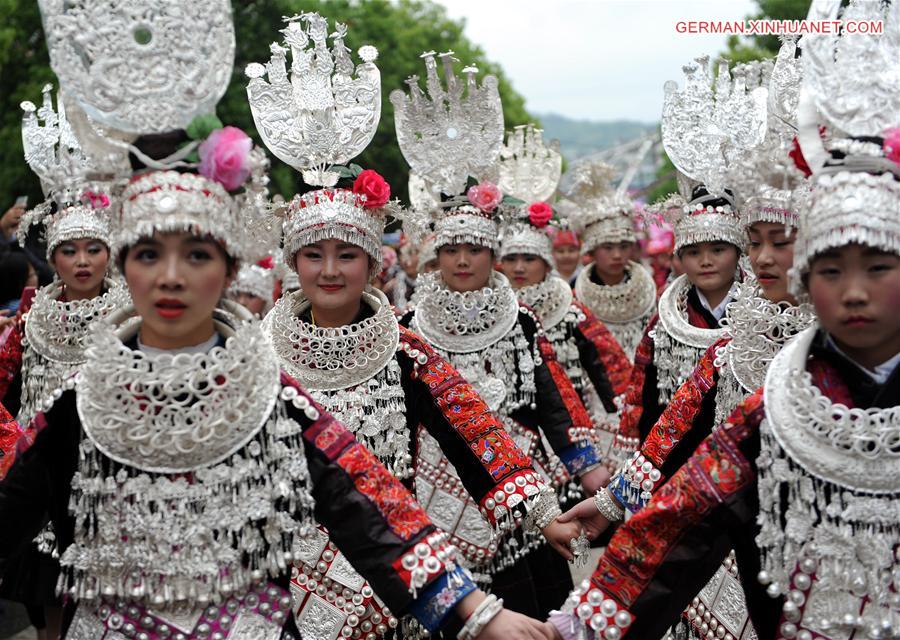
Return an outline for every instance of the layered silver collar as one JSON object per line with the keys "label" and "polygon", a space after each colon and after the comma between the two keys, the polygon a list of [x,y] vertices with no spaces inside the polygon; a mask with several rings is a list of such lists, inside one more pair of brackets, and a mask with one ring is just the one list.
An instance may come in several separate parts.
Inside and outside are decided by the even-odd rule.
{"label": "layered silver collar", "polygon": [[283,368],[310,391],[334,391],[356,386],[376,375],[393,359],[399,342],[399,325],[387,299],[381,291],[371,288],[363,293],[363,303],[372,308],[375,314],[361,321],[337,328],[317,327],[299,318],[311,306],[302,289],[282,297],[262,322],[263,330],[268,336]]}
{"label": "layered silver collar", "polygon": [[708,329],[694,326],[688,321],[687,306],[687,295],[691,285],[686,275],[682,274],[669,285],[660,297],[658,310],[660,324],[673,340],[679,343],[696,348],[706,349],[725,334],[725,328]]}
{"label": "layered silver collar", "polygon": [[576,279],[575,286],[575,294],[604,324],[623,324],[649,317],[653,310],[656,300],[656,286],[648,270],[638,263],[630,262],[626,278],[617,285],[600,285],[591,281],[590,276],[594,269],[593,265],[581,270]]}
{"label": "layered silver collar", "polygon": [[90,327],[95,320],[102,318],[131,303],[127,289],[113,279],[105,278],[106,293],[90,299],[65,302],[59,300],[63,287],[62,283],[57,281],[37,290],[31,309],[27,313],[25,325],[25,336],[30,347],[47,360],[69,365],[79,364],[84,362]]}
{"label": "layered silver collar", "polygon": [[413,329],[434,346],[449,353],[469,353],[482,350],[501,340],[516,325],[518,318],[518,301],[515,293],[505,276],[493,271],[490,286],[472,292],[456,292],[449,289],[438,272],[421,275],[417,292],[418,302],[413,320]]}
{"label": "layered silver collar", "polygon": [[809,303],[802,303],[796,306],[786,303],[774,303],[765,298],[754,279],[738,284],[736,297],[728,306],[722,323],[731,339],[724,347],[724,360],[739,383],[748,394],[762,386],[770,363],[786,342],[811,325],[815,318],[815,311]]}
{"label": "layered silver collar", "polygon": [[149,356],[122,343],[136,333],[140,325],[140,318],[131,318],[117,328],[112,323],[134,311],[128,309],[95,326],[85,362],[76,379],[78,412],[86,435],[102,453],[117,462],[145,471],[157,473],[182,473],[221,462],[243,447],[264,425],[272,411],[280,389],[278,362],[268,341],[256,323],[238,305],[228,305],[227,309],[217,310],[216,328],[227,339],[225,346],[213,348],[209,353]]}
{"label": "layered silver collar", "polygon": [[544,280],[537,284],[517,289],[516,294],[520,302],[532,308],[538,315],[545,330],[553,328],[565,318],[573,301],[574,295],[571,288],[566,281],[556,275],[548,274]]}
{"label": "layered silver collar", "polygon": [[[816,332],[815,325],[801,332],[774,357],[765,379],[765,418],[761,427],[762,446],[759,461],[760,532],[756,540],[762,552],[762,571],[759,577],[772,596],[787,594],[789,602],[809,601],[801,621],[834,637],[893,637],[900,624],[900,609],[897,605],[894,578],[900,568],[895,550],[900,543],[900,452],[896,441],[900,428],[900,405],[884,409],[852,409],[831,399],[815,386],[805,364]],[[871,600],[863,609],[862,599]]]}

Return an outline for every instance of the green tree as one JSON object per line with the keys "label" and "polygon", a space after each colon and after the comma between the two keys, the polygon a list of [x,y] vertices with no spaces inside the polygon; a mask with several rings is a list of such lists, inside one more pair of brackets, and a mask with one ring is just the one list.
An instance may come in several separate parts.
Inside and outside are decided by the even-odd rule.
{"label": "green tree", "polygon": [[[428,0],[232,0],[237,42],[235,65],[231,83],[216,112],[224,123],[243,128],[259,143],[246,98],[244,69],[249,62],[266,62],[270,56],[269,43],[281,39],[282,17],[317,10],[333,25],[335,21],[348,24],[347,46],[354,51],[367,43],[378,47],[382,82],[382,114],[377,133],[366,151],[353,162],[377,170],[391,183],[395,195],[405,199],[408,168],[397,146],[393,120],[393,107],[388,97],[392,90],[406,88],[405,81],[410,75],[424,76],[424,65],[418,56],[425,51],[453,51],[463,64],[475,63],[481,74],[497,75],[507,128],[533,121],[526,110],[523,97],[516,93],[498,65],[487,60],[481,47],[469,41],[464,34],[464,22],[450,19],[443,6]],[[0,0],[0,85],[4,90],[0,105],[0,211],[19,194],[28,193],[33,204],[41,199],[39,184],[23,160],[20,129],[21,115],[20,102],[24,100],[39,101],[42,84],[57,81],[50,68],[36,0]],[[302,188],[300,175],[272,156],[271,191],[289,197]]]}

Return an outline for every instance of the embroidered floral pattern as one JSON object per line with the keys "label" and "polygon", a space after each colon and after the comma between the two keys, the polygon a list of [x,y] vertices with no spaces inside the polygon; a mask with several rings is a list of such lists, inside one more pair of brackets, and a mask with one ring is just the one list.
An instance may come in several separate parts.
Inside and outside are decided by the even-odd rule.
{"label": "embroidered floral pattern", "polygon": [[332,461],[336,462],[351,478],[357,490],[371,500],[394,532],[404,540],[409,540],[431,524],[426,514],[412,498],[406,488],[380,464],[373,454],[360,445],[346,428],[332,419],[321,421],[304,433],[304,437]]}
{"label": "embroidered floral pattern", "polygon": [[417,375],[428,387],[437,404],[446,418],[480,460],[494,481],[499,484],[517,472],[531,470],[531,460],[516,446],[514,441],[470,384],[445,360],[417,335],[401,326],[401,341],[420,351],[427,359],[424,364],[418,365]]}
{"label": "embroidered floral pattern", "polygon": [[742,404],[725,424],[702,443],[693,456],[653,497],[650,503],[617,531],[593,574],[592,583],[626,607],[630,607],[650,583],[656,570],[678,542],[683,532],[702,519],[711,509],[748,485],[753,479],[750,465],[736,447],[758,427],[763,415],[762,392],[758,391]]}
{"label": "embroidered floral pattern", "polygon": [[5,476],[12,464],[16,456],[16,444],[22,434],[18,424],[14,419],[2,405],[0,405],[0,480]]}
{"label": "embroidered floral pattern", "polygon": [[717,373],[714,365],[715,349],[723,341],[718,341],[703,356],[686,382],[679,389],[666,409],[651,430],[641,448],[641,453],[658,468],[662,467],[668,456],[693,426],[696,417],[700,410],[703,399],[716,384]]}

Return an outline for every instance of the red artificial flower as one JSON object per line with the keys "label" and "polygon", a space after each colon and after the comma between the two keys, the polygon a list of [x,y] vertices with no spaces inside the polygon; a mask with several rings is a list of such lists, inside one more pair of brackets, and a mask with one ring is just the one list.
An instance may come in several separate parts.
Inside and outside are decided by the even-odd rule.
{"label": "red artificial flower", "polygon": [[470,203],[485,213],[491,213],[498,207],[502,200],[503,196],[501,192],[497,186],[490,182],[483,182],[469,188],[467,192],[467,197]]}
{"label": "red artificial flower", "polygon": [[553,210],[551,206],[545,202],[533,202],[528,209],[530,222],[534,227],[541,228],[545,227],[553,217]]}
{"label": "red artificial flower", "polygon": [[365,201],[363,205],[366,208],[376,208],[384,206],[389,201],[391,194],[390,186],[379,173],[373,170],[368,169],[362,171],[355,180],[352,189],[353,193],[365,196]]}
{"label": "red artificial flower", "polygon": [[274,269],[275,263],[274,265],[274,260],[272,256],[267,256],[264,258],[259,260],[256,264],[261,267],[265,269],[270,269],[268,270]]}

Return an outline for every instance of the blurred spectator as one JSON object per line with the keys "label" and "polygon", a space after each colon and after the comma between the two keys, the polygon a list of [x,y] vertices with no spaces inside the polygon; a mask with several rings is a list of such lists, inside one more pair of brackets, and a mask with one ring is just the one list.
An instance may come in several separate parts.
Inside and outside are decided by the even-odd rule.
{"label": "blurred spectator", "polygon": [[0,310],[5,310],[12,316],[18,309],[24,288],[29,286],[33,287],[38,285],[35,271],[25,254],[20,251],[4,250],[0,256],[0,273],[2,277],[0,281]]}
{"label": "blurred spectator", "polygon": [[20,222],[25,212],[25,205],[15,204],[0,215],[0,245],[3,250],[9,250],[19,253],[24,253],[36,273],[41,286],[48,284],[53,280],[54,272],[45,259],[45,248],[38,239],[38,233],[34,232],[30,234],[26,241],[24,248],[19,246],[17,235]]}

